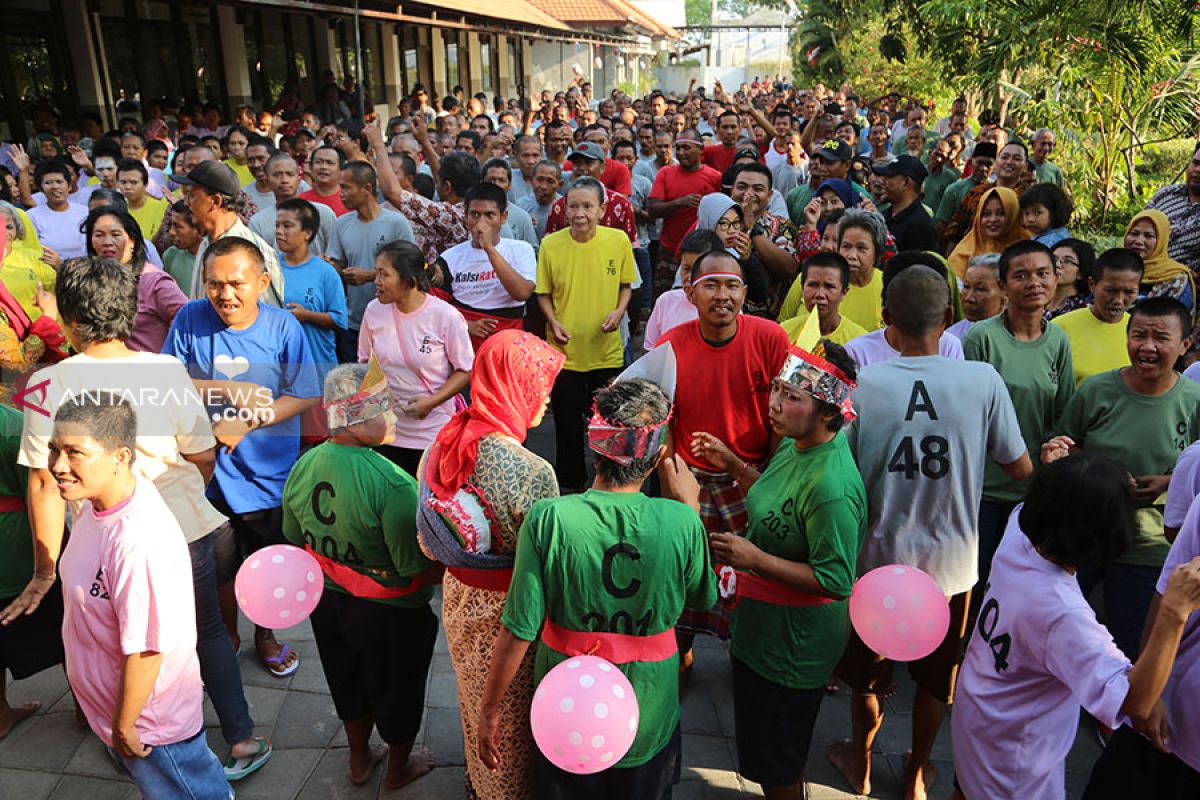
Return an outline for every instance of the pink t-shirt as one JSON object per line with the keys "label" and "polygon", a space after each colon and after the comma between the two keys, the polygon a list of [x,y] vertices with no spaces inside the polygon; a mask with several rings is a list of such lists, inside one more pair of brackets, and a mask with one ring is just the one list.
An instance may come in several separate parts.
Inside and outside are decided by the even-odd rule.
{"label": "pink t-shirt", "polygon": [[647,349],[656,344],[663,334],[680,324],[698,319],[698,310],[688,299],[684,289],[671,289],[659,297],[647,321],[644,336]]}
{"label": "pink t-shirt", "polygon": [[96,513],[90,502],[83,504],[59,563],[64,596],[63,638],[69,683],[92,729],[107,744],[112,746],[112,719],[117,708],[123,659],[128,655],[150,651],[162,654],[161,670],[136,725],[142,743],[153,746],[176,743],[194,736],[203,726],[203,693],[196,648],[197,641],[190,555],[179,524],[151,482],[138,478],[136,490],[127,501],[105,512]]}
{"label": "pink t-shirt", "polygon": [[161,352],[171,324],[177,312],[188,300],[174,279],[162,269],[147,263],[139,277],[138,288],[138,305],[133,334],[126,343],[131,350],[156,353]]}
{"label": "pink t-shirt", "polygon": [[[1171,752],[1194,770],[1200,771],[1200,727],[1197,723],[1197,700],[1200,696],[1200,613],[1193,612],[1187,621],[1171,674],[1161,699],[1167,710],[1169,726],[1168,740]],[[1176,566],[1187,563],[1200,555],[1200,503],[1193,502],[1166,559],[1157,586],[1158,595],[1164,595],[1170,574]]]}
{"label": "pink t-shirt", "polygon": [[422,449],[428,447],[454,412],[453,398],[434,408],[423,420],[404,415],[403,410],[411,398],[433,394],[443,386],[455,370],[469,371],[473,368],[474,353],[464,317],[453,305],[427,294],[421,308],[407,314],[397,310],[394,305],[372,300],[364,312],[359,334],[358,355],[360,362],[367,362],[373,351],[387,377],[397,419],[396,434],[391,444],[396,447]]}
{"label": "pink t-shirt", "polygon": [[1012,515],[993,562],[989,586],[962,666],[952,714],[953,750],[956,776],[967,798],[1020,798],[1024,800],[1059,800],[1065,797],[1065,759],[1076,737],[1080,705],[1103,724],[1114,728],[1126,721],[1120,712],[1129,688],[1128,673],[1132,666],[1082,595],[1076,577],[1039,555],[1018,525],[1019,505]]}
{"label": "pink t-shirt", "polygon": [[[888,343],[885,334],[886,328],[876,330],[851,340],[846,346],[846,350],[855,360],[860,370],[870,364],[889,361],[899,357],[900,353]],[[939,341],[939,354],[944,357],[959,360],[965,360],[960,340],[952,334],[944,332]]]}

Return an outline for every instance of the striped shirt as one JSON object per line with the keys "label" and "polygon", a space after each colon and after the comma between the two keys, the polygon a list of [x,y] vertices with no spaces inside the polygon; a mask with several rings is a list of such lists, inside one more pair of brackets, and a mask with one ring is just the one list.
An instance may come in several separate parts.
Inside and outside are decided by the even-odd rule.
{"label": "striped shirt", "polygon": [[1154,195],[1147,207],[1164,212],[1170,223],[1171,231],[1168,252],[1169,257],[1186,265],[1194,272],[1200,271],[1200,202],[1191,202],[1186,184],[1174,184],[1162,188]]}

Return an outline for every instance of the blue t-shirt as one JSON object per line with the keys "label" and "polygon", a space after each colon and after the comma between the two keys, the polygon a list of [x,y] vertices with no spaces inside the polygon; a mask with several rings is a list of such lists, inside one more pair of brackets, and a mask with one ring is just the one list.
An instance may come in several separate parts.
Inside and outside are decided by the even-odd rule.
{"label": "blue t-shirt", "polygon": [[[206,298],[189,302],[176,314],[162,351],[181,360],[193,379],[243,381],[267,388],[275,398],[286,396],[302,398],[320,397],[322,392],[312,355],[301,324],[288,311],[258,302],[259,316],[248,329],[234,330],[227,328]],[[207,490],[210,498],[224,501],[235,514],[280,507],[286,479],[299,454],[301,415],[295,415],[285,421],[251,431],[230,454],[218,446],[214,479]],[[210,415],[217,419],[233,410],[226,405],[207,405]]]}
{"label": "blue t-shirt", "polygon": [[[347,307],[345,293],[340,276],[334,267],[315,255],[302,264],[294,266],[287,264],[280,253],[279,258],[284,277],[284,307],[291,303],[297,303],[311,311],[329,314],[338,328],[345,330],[347,326]],[[320,378],[338,364],[334,330],[322,328],[312,324],[302,323]]]}

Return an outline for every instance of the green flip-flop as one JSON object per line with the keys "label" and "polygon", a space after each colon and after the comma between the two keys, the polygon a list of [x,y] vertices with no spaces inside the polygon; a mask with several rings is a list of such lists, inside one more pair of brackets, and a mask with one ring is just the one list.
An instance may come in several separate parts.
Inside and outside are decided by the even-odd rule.
{"label": "green flip-flop", "polygon": [[223,767],[225,779],[231,782],[243,779],[261,768],[270,758],[273,752],[272,748],[263,738],[257,738],[258,748],[255,753],[247,757],[235,758],[231,753]]}

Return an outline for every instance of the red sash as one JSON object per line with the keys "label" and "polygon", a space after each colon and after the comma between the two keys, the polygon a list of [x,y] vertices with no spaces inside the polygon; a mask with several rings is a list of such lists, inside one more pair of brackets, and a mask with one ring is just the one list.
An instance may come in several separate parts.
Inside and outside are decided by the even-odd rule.
{"label": "red sash", "polygon": [[[470,322],[482,319],[491,319],[497,324],[492,334],[509,329],[522,330],[524,321],[522,317],[512,318],[505,318],[461,306],[456,304],[456,309],[461,313],[466,321]],[[477,339],[471,336],[474,349],[478,349],[486,339]]]}
{"label": "red sash", "polygon": [[385,587],[367,575],[358,572],[352,568],[318,553],[307,543],[304,549],[318,561],[325,576],[352,595],[360,598],[376,600],[394,599],[407,596],[437,582],[434,573],[440,571],[439,567],[434,567],[413,577],[411,583],[404,587]]}
{"label": "red sash", "polygon": [[9,496],[7,497],[0,497],[0,513],[17,512],[25,513],[27,510],[26,502],[24,497]]}
{"label": "red sash", "polygon": [[499,592],[507,592],[510,586],[513,573],[513,569],[476,569],[452,567],[447,567],[446,571],[465,585],[475,588]]}
{"label": "red sash", "polygon": [[638,636],[614,633],[570,631],[546,619],[541,635],[542,642],[553,650],[568,656],[581,655],[595,655],[616,664],[635,662],[657,662],[667,660],[678,651],[673,627],[652,636]]}
{"label": "red sash", "polygon": [[735,570],[730,566],[713,567],[717,574],[721,598],[732,597],[732,604],[744,598],[781,606],[798,607],[806,607],[826,605],[837,601],[832,598],[807,593],[773,580],[749,573]]}

